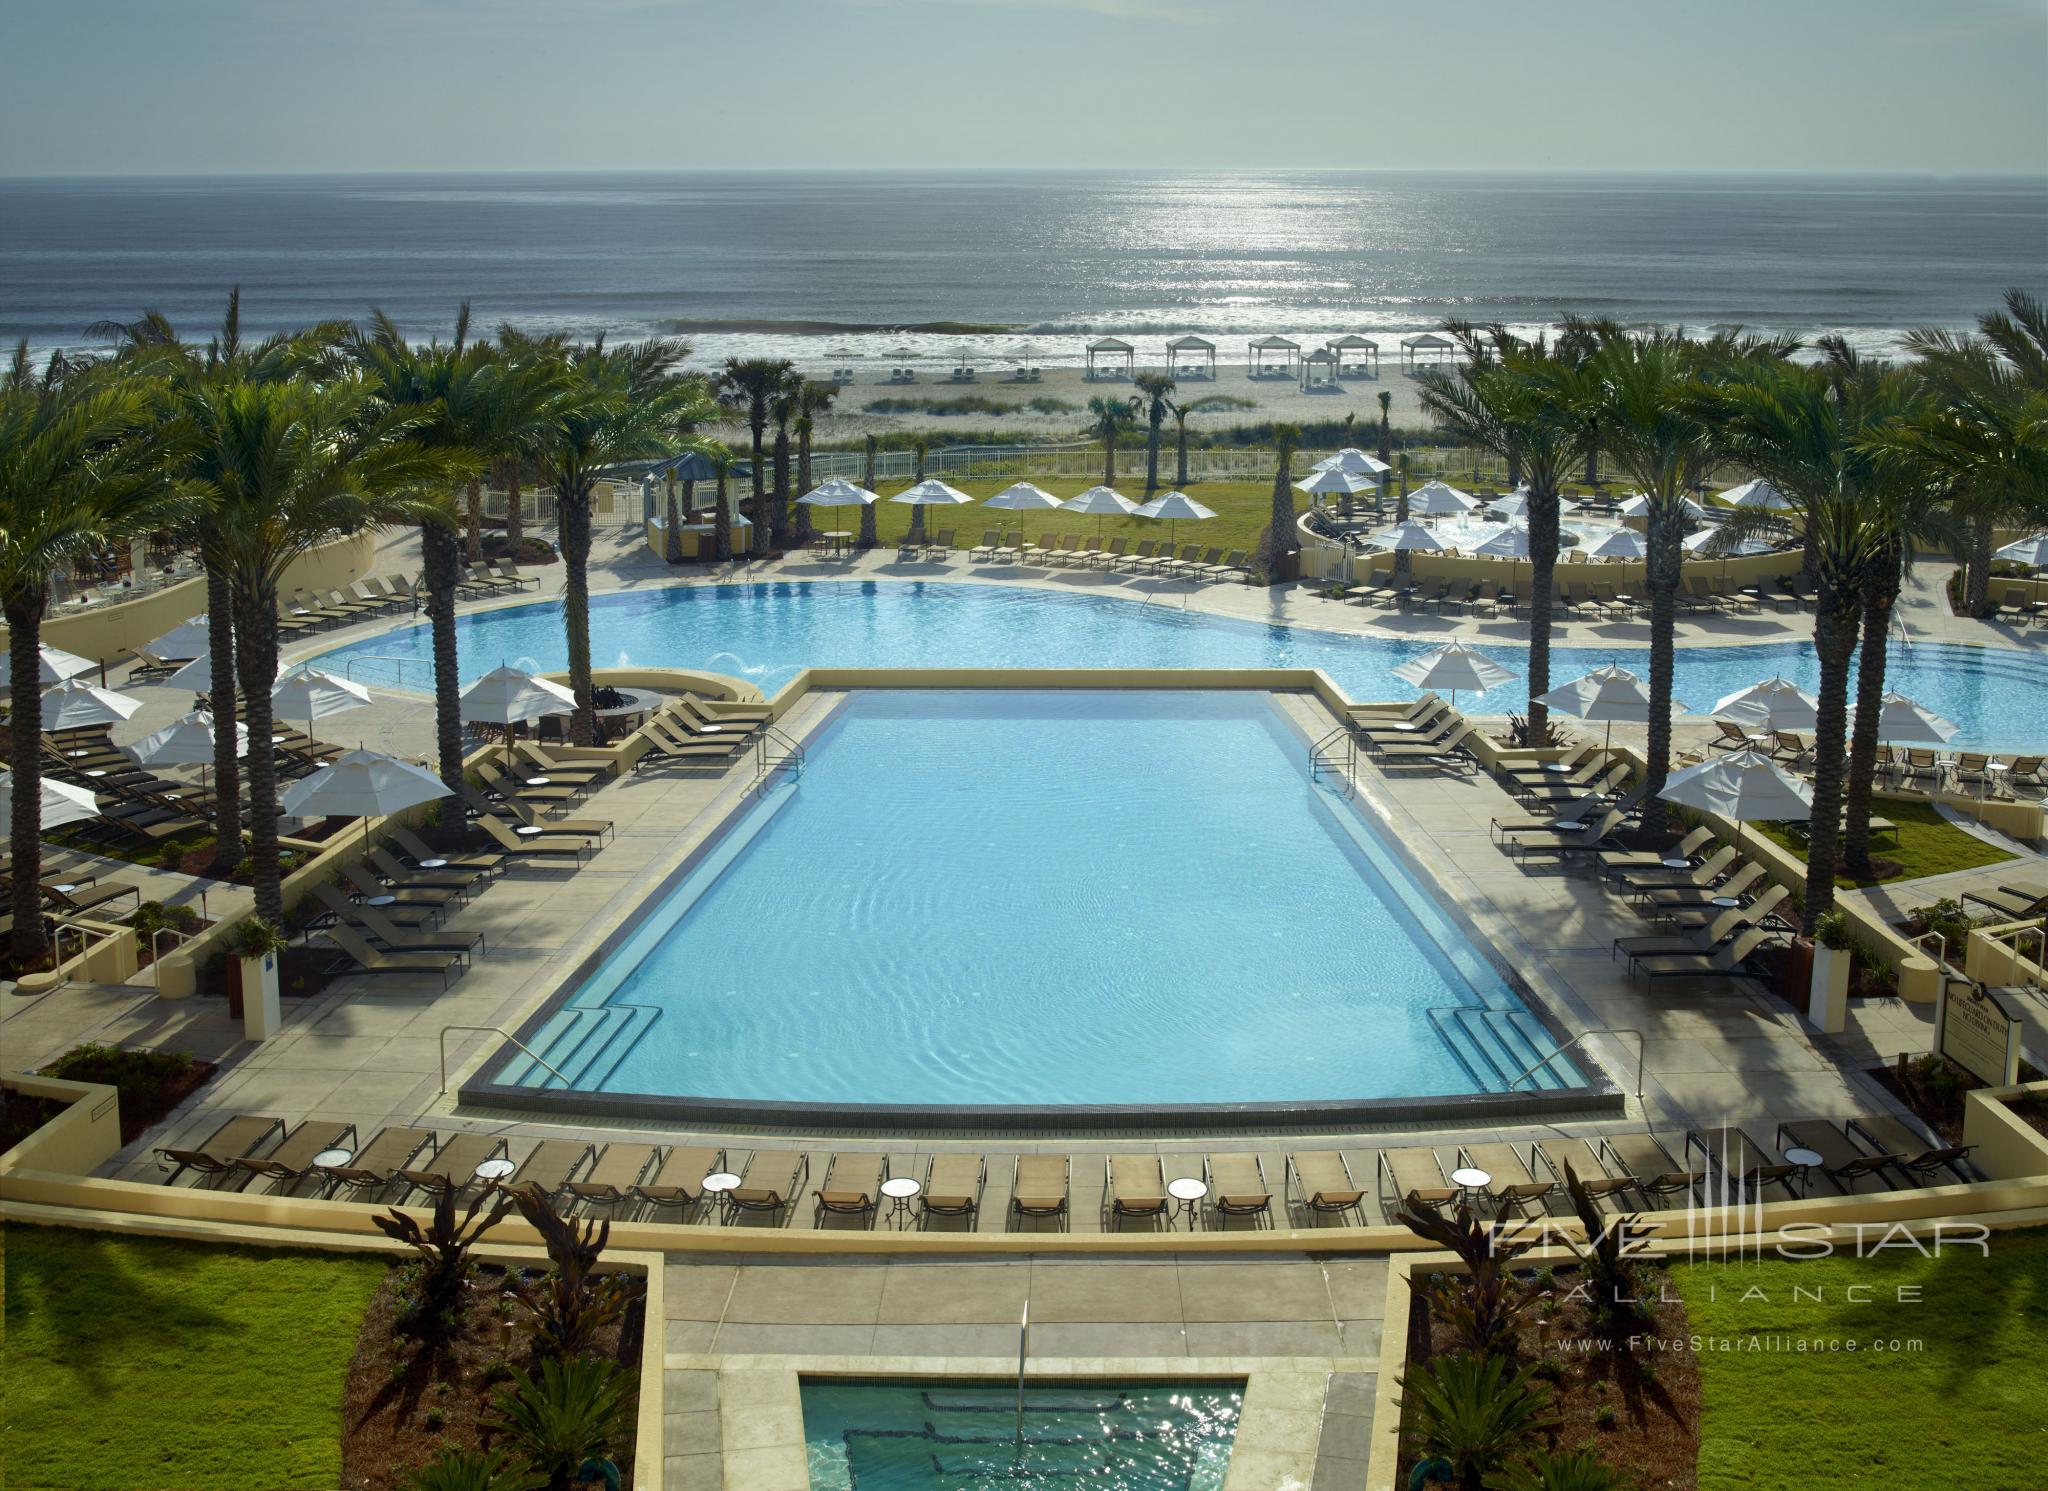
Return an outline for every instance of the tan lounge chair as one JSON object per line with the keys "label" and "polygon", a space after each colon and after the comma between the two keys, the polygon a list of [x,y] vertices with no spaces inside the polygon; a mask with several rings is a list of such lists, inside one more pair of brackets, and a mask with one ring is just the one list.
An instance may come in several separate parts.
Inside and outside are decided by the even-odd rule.
{"label": "tan lounge chair", "polygon": [[1056,1218],[1064,1227],[1068,1214],[1070,1189],[1070,1161],[1065,1155],[1019,1155],[1014,1166],[1010,1210],[1013,1220]]}
{"label": "tan lounge chair", "polygon": [[920,1227],[926,1226],[932,1217],[964,1217],[972,1228],[975,1221],[986,1182],[987,1161],[985,1156],[973,1154],[935,1154],[929,1159],[920,1198]]}
{"label": "tan lounge chair", "polygon": [[1271,1196],[1259,1156],[1248,1152],[1228,1152],[1204,1156],[1202,1178],[1209,1188],[1208,1204],[1213,1214],[1219,1217],[1269,1217]]}
{"label": "tan lounge chair", "polygon": [[1688,1130],[1685,1155],[1690,1164],[1697,1154],[1703,1175],[1703,1193],[1709,1204],[1746,1198],[1772,1184],[1782,1187],[1787,1198],[1797,1196],[1793,1183],[1798,1175],[1798,1166],[1783,1161],[1774,1151],[1758,1143],[1741,1128],[1715,1128]]}
{"label": "tan lounge chair", "polygon": [[170,1171],[164,1183],[173,1185],[187,1169],[206,1176],[222,1177],[235,1173],[239,1161],[251,1155],[271,1140],[284,1134],[284,1122],[278,1118],[254,1115],[235,1115],[222,1122],[207,1139],[194,1148],[161,1148],[156,1151],[159,1167]]}
{"label": "tan lounge chair", "polygon": [[1966,1160],[1974,1145],[1947,1145],[1924,1138],[1901,1120],[1891,1115],[1851,1118],[1846,1126],[1849,1133],[1868,1145],[1874,1153],[1884,1153],[1896,1169],[1920,1184],[1930,1183],[1944,1172],[1956,1180],[1969,1182],[1980,1178]]}
{"label": "tan lounge chair", "polygon": [[566,1195],[587,1205],[616,1208],[627,1200],[652,1162],[656,1152],[655,1146],[642,1143],[608,1143],[588,1174],[581,1179],[568,1181],[565,1188]]}
{"label": "tan lounge chair", "polygon": [[1597,1142],[1597,1152],[1610,1172],[1627,1176],[1631,1185],[1650,1207],[1662,1206],[1668,1198],[1682,1194],[1690,1196],[1700,1177],[1699,1173],[1681,1165],[1664,1142],[1652,1132],[1602,1136]]}
{"label": "tan lounge chair", "polygon": [[387,1127],[373,1135],[368,1145],[345,1164],[319,1168],[319,1172],[327,1178],[329,1195],[344,1190],[353,1193],[381,1191],[393,1184],[400,1169],[408,1165],[423,1152],[431,1154],[436,1141],[433,1132],[407,1127]]}
{"label": "tan lounge chair", "polygon": [[240,1157],[233,1162],[234,1168],[251,1177],[261,1176],[273,1181],[273,1191],[282,1193],[313,1173],[313,1162],[319,1154],[338,1149],[353,1150],[356,1146],[356,1127],[352,1124],[337,1125],[328,1121],[306,1120],[291,1131],[277,1147],[260,1157]]}
{"label": "tan lounge chair", "polygon": [[685,1213],[702,1203],[706,1195],[702,1183],[706,1177],[723,1172],[727,1165],[726,1152],[721,1148],[673,1147],[663,1156],[653,1176],[632,1186],[632,1194],[655,1208],[673,1207]]}
{"label": "tan lounge chair", "polygon": [[458,1194],[485,1184],[475,1174],[476,1168],[487,1161],[507,1157],[507,1141],[502,1137],[462,1131],[439,1145],[429,1164],[403,1167],[396,1171],[396,1178],[410,1187],[437,1198],[446,1193]]}
{"label": "tan lounge chair", "polygon": [[1105,1197],[1105,1206],[1112,1230],[1119,1230],[1125,1218],[1167,1217],[1171,1203],[1166,1191],[1161,1161],[1157,1155],[1120,1155],[1109,1157]]}
{"label": "tan lounge chair", "polygon": [[835,1152],[829,1161],[822,1181],[814,1191],[815,1205],[814,1225],[821,1225],[827,1214],[854,1216],[871,1226],[877,1213],[881,1183],[888,1178],[887,1155],[870,1152],[852,1154]]}
{"label": "tan lounge chair", "polygon": [[326,929],[326,935],[362,974],[438,974],[443,980],[444,990],[451,983],[457,968],[464,964],[461,953],[436,951],[386,951],[375,948],[350,927],[337,924]]}
{"label": "tan lounge chair", "polygon": [[1357,1186],[1341,1153],[1335,1151],[1292,1152],[1286,1156],[1283,1180],[1291,1204],[1300,1206],[1314,1216],[1335,1215],[1341,1217],[1347,1212],[1358,1211],[1362,1222],[1362,1204],[1365,1192]]}
{"label": "tan lounge chair", "polygon": [[1881,1177],[1894,1160],[1892,1155],[1871,1153],[1857,1147],[1844,1130],[1832,1122],[1822,1119],[1785,1120],[1778,1125],[1774,1138],[1780,1152],[1788,1157],[1793,1149],[1809,1150],[1821,1156],[1820,1163],[1809,1168],[1829,1178],[1843,1193],[1853,1193],[1859,1181],[1871,1176]]}
{"label": "tan lounge chair", "polygon": [[1548,1200],[1558,1188],[1554,1178],[1537,1175],[1513,1144],[1494,1143],[1461,1146],[1458,1153],[1459,1164],[1487,1172],[1491,1180],[1485,1192],[1498,1217],[1521,1215],[1531,1210],[1546,1211]]}
{"label": "tan lounge chair", "polygon": [[[1375,1162],[1376,1184],[1383,1211],[1391,1216],[1397,1206],[1406,1205],[1423,1210],[1438,1209],[1457,1200],[1460,1194],[1458,1188],[1450,1184],[1440,1157],[1432,1148],[1419,1146],[1378,1151]],[[1395,1205],[1388,1206],[1390,1196]]]}
{"label": "tan lounge chair", "polygon": [[474,821],[510,854],[526,858],[573,859],[580,865],[583,859],[595,851],[585,837],[554,834],[518,835],[500,819],[486,815]]}
{"label": "tan lounge chair", "polygon": [[1561,1193],[1567,1190],[1567,1169],[1596,1201],[1614,1197],[1633,1183],[1628,1175],[1611,1173],[1591,1141],[1579,1139],[1552,1139],[1534,1142],[1530,1147],[1530,1169],[1546,1171],[1556,1182]]}
{"label": "tan lounge chair", "polygon": [[[406,869],[444,868],[486,875],[500,873],[508,856],[500,851],[471,851],[455,852],[436,850],[405,828],[393,827],[391,837],[405,856],[415,861]],[[428,866],[423,863],[429,860],[444,860],[445,864],[438,866]]]}
{"label": "tan lounge chair", "polygon": [[739,1212],[761,1212],[774,1216],[790,1208],[800,1194],[808,1172],[808,1156],[792,1151],[757,1151],[750,1156],[741,1185],[725,1194],[729,1219]]}
{"label": "tan lounge chair", "polygon": [[507,1190],[525,1189],[553,1199],[584,1166],[595,1161],[596,1144],[569,1140],[544,1140],[528,1153],[513,1174],[497,1184]]}

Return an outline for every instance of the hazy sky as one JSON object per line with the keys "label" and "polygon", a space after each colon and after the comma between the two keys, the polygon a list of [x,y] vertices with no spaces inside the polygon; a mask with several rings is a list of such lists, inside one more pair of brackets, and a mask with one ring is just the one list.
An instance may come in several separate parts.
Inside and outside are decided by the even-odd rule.
{"label": "hazy sky", "polygon": [[422,170],[682,169],[730,167],[1082,166],[2048,172],[2048,0],[1210,0],[0,0],[0,175]]}

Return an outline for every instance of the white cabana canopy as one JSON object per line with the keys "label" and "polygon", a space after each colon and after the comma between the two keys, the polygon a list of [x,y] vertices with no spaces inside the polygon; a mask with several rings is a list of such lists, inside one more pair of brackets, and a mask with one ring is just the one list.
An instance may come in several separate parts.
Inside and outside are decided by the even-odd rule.
{"label": "white cabana canopy", "polygon": [[1167,343],[1168,373],[1176,377],[1197,375],[1196,363],[1200,365],[1199,375],[1213,381],[1217,375],[1216,359],[1217,347],[1214,342],[1202,336],[1190,334],[1174,338]]}
{"label": "white cabana canopy", "polygon": [[1300,384],[1304,392],[1319,389],[1330,390],[1336,388],[1339,374],[1339,358],[1335,352],[1327,348],[1318,348],[1308,353],[1299,363]]}
{"label": "white cabana canopy", "polygon": [[1455,355],[1456,343],[1432,331],[1400,338],[1403,368],[1411,371],[1422,365],[1425,353],[1438,364],[1450,362]]}
{"label": "white cabana canopy", "polygon": [[[1300,353],[1299,343],[1277,335],[1267,335],[1248,341],[1248,375],[1254,378],[1270,374],[1295,375]],[[1279,353],[1279,368],[1270,367],[1267,359],[1269,353]]]}
{"label": "white cabana canopy", "polygon": [[[1135,347],[1130,343],[1114,336],[1104,336],[1089,343],[1086,348],[1086,378],[1091,381],[1101,377],[1119,376],[1113,366],[1121,361],[1121,376],[1127,380],[1134,372]],[[1107,369],[1101,364],[1110,364]]]}
{"label": "white cabana canopy", "polygon": [[1380,355],[1378,342],[1359,334],[1347,334],[1328,341],[1325,345],[1338,356],[1341,372],[1348,370],[1360,374],[1366,373],[1365,357],[1371,358],[1371,376],[1378,376]]}

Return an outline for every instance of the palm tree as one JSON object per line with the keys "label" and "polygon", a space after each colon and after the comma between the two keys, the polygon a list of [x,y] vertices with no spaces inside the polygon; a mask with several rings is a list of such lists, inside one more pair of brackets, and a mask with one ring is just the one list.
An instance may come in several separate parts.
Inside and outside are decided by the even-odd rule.
{"label": "palm tree", "polygon": [[1188,457],[1189,453],[1188,420],[1191,416],[1227,406],[1225,396],[1208,396],[1185,401],[1175,400],[1170,405],[1170,411],[1176,423],[1176,487],[1184,488],[1189,482]]}
{"label": "palm tree", "polygon": [[[672,565],[683,561],[681,532],[685,515],[694,511],[695,476],[683,478],[679,495],[677,473],[672,467],[666,474],[666,494],[664,560]],[[678,405],[673,416],[674,427],[681,439],[681,448],[672,454],[692,452],[707,454],[707,446],[715,443],[703,439],[696,434],[699,426],[715,418],[720,406],[707,387],[697,384],[702,395]],[[725,545],[720,547],[714,542],[714,553],[720,562],[729,558],[730,529],[728,516]]]}
{"label": "palm tree", "polygon": [[751,358],[730,358],[717,378],[717,387],[743,415],[751,436],[753,549],[756,554],[766,553],[769,543],[765,489],[764,439],[772,403],[793,371],[793,364],[787,359]]}
{"label": "palm tree", "polygon": [[[510,422],[503,439],[488,448],[491,472],[507,495],[506,538],[509,550],[516,558],[524,538],[522,481],[526,465],[532,458],[532,442],[539,437],[539,406],[522,411],[528,418]],[[500,358],[526,370],[537,383],[549,384],[561,374],[567,339],[558,335],[534,337],[502,324],[497,337]]]}
{"label": "palm tree", "polygon": [[41,844],[41,627],[50,597],[50,575],[83,555],[159,526],[174,513],[179,497],[174,477],[184,431],[163,418],[164,385],[130,368],[73,364],[55,357],[40,372],[32,367],[23,341],[0,382],[0,608],[9,629],[10,705],[12,952],[18,972],[37,966],[48,952],[40,892]]}
{"label": "palm tree", "polygon": [[1118,438],[1136,429],[1137,407],[1135,400],[1098,396],[1090,398],[1087,408],[1092,417],[1089,432],[1103,441],[1105,453],[1103,484],[1112,487],[1115,482],[1115,458]]}
{"label": "palm tree", "polygon": [[[861,507],[859,545],[863,549],[872,549],[879,544],[877,503],[865,502]],[[871,433],[865,437],[862,487],[871,492],[875,490],[879,438]]]}
{"label": "palm tree", "polygon": [[729,473],[735,459],[734,453],[721,442],[705,438],[699,447],[713,467],[716,477],[713,529],[714,554],[721,562],[731,557],[732,542],[729,488]]}
{"label": "palm tree", "polygon": [[1301,439],[1301,430],[1292,424],[1278,423],[1272,427],[1271,437],[1276,456],[1269,523],[1259,541],[1255,566],[1270,585],[1291,577],[1288,572],[1292,558],[1300,549],[1290,463]]}
{"label": "palm tree", "polygon": [[[799,495],[809,492],[813,487],[812,442],[817,418],[829,410],[840,390],[837,385],[806,379],[799,384],[797,392],[796,417],[792,425],[797,445],[797,473],[796,488]],[[797,522],[799,541],[808,541],[812,531],[811,509],[800,506]]]}
{"label": "palm tree", "polygon": [[1390,411],[1392,396],[1389,391],[1382,390],[1376,395],[1380,410],[1377,457],[1382,463],[1391,466],[1393,462]]}
{"label": "palm tree", "polygon": [[[911,511],[906,543],[911,546],[921,546],[925,541],[925,509],[923,505],[914,505]],[[923,436],[917,436],[912,443],[913,464],[912,485],[920,484],[925,477],[928,442]]]}
{"label": "palm tree", "polygon": [[789,523],[791,463],[791,423],[795,415],[798,375],[792,374],[770,405],[776,431],[772,449],[772,482],[770,492],[772,548],[789,548]]}
{"label": "palm tree", "polygon": [[[180,386],[176,404],[192,432],[195,450],[188,480],[220,512],[227,572],[233,601],[237,674],[252,740],[269,740],[273,724],[271,696],[278,662],[278,583],[288,567],[309,550],[340,536],[389,521],[418,520],[425,494],[450,490],[463,477],[467,461],[418,442],[431,417],[387,404],[375,383],[358,375],[330,375],[322,381],[254,382],[229,376]],[[255,750],[247,760],[256,913],[266,921],[282,926],[275,759],[270,751]]]}
{"label": "palm tree", "polygon": [[[567,352],[564,390],[551,403],[547,429],[534,450],[541,470],[555,489],[559,509],[564,575],[563,599],[571,689],[576,699],[571,740],[578,745],[594,744],[596,729],[589,633],[588,564],[592,538],[592,492],[601,473],[612,466],[658,453],[669,439],[678,405],[703,397],[702,383],[676,376],[669,369],[687,352],[685,345],[665,338],[607,348],[602,339]],[[756,532],[763,524],[757,508]]]}
{"label": "palm tree", "polygon": [[1158,489],[1158,463],[1163,423],[1172,406],[1171,395],[1176,391],[1176,381],[1170,374],[1145,372],[1136,374],[1132,382],[1138,391],[1138,402],[1145,412],[1147,423],[1147,458],[1146,493],[1149,495]]}

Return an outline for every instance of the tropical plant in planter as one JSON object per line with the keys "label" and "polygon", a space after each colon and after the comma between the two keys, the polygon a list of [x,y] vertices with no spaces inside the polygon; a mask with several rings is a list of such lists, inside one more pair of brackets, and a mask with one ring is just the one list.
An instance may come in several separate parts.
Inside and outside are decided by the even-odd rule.
{"label": "tropical plant in planter", "polygon": [[509,1193],[522,1216],[541,1236],[553,1266],[539,1281],[517,1280],[511,1286],[520,1305],[527,1312],[536,1358],[572,1358],[594,1346],[597,1335],[625,1311],[634,1287],[628,1275],[597,1276],[596,1265],[609,1237],[609,1221],[576,1223],[562,1216],[537,1188],[517,1186]]}
{"label": "tropical plant in planter", "polygon": [[1465,1491],[1484,1491],[1488,1478],[1515,1460],[1555,1419],[1547,1412],[1551,1396],[1547,1387],[1533,1382],[1533,1365],[1510,1375],[1507,1360],[1498,1356],[1456,1355],[1438,1359],[1403,1375],[1400,1382],[1405,1429],[1420,1452],[1446,1461]]}
{"label": "tropical plant in planter", "polygon": [[566,1491],[571,1473],[588,1457],[605,1454],[627,1433],[627,1374],[613,1363],[594,1357],[542,1360],[534,1376],[514,1369],[508,1386],[498,1391],[495,1429],[530,1461],[550,1491]]}
{"label": "tropical plant in planter", "polygon": [[1517,1320],[1538,1297],[1532,1286],[1514,1276],[1511,1264],[1537,1242],[1532,1222],[1503,1218],[1482,1226],[1468,1207],[1461,1205],[1450,1218],[1432,1208],[1404,1203],[1394,1218],[1421,1237],[1455,1254],[1466,1265],[1464,1274],[1416,1277],[1411,1285],[1434,1315],[1452,1329],[1464,1351],[1487,1353],[1509,1343]]}
{"label": "tropical plant in planter", "polygon": [[443,1191],[425,1228],[411,1215],[394,1207],[388,1214],[371,1218],[382,1233],[413,1249],[421,1259],[407,1278],[407,1297],[399,1316],[399,1327],[415,1334],[445,1336],[458,1322],[460,1302],[472,1273],[471,1250],[484,1234],[508,1213],[501,1200],[479,1219],[492,1193],[480,1193],[458,1218],[454,1191]]}
{"label": "tropical plant in planter", "polygon": [[406,1482],[406,1491],[537,1491],[546,1484],[543,1478],[494,1451],[464,1450],[450,1447],[444,1449],[436,1459],[415,1470]]}
{"label": "tropical plant in planter", "polygon": [[1524,1462],[1509,1467],[1487,1483],[1493,1491],[1627,1491],[1634,1483],[1606,1464],[1591,1449],[1553,1454],[1538,1449]]}
{"label": "tropical plant in planter", "polygon": [[1595,1198],[1567,1160],[1565,1167],[1566,1190],[1576,1215],[1585,1230],[1587,1241],[1580,1255],[1593,1296],[1588,1305],[1589,1313],[1608,1331],[1620,1334],[1642,1321],[1646,1314],[1635,1258],[1655,1229],[1642,1223],[1639,1213],[1612,1218],[1604,1217]]}
{"label": "tropical plant in planter", "polygon": [[230,956],[237,958],[260,958],[272,953],[282,952],[289,944],[288,938],[278,927],[261,917],[252,915],[239,922],[226,936],[226,949]]}

